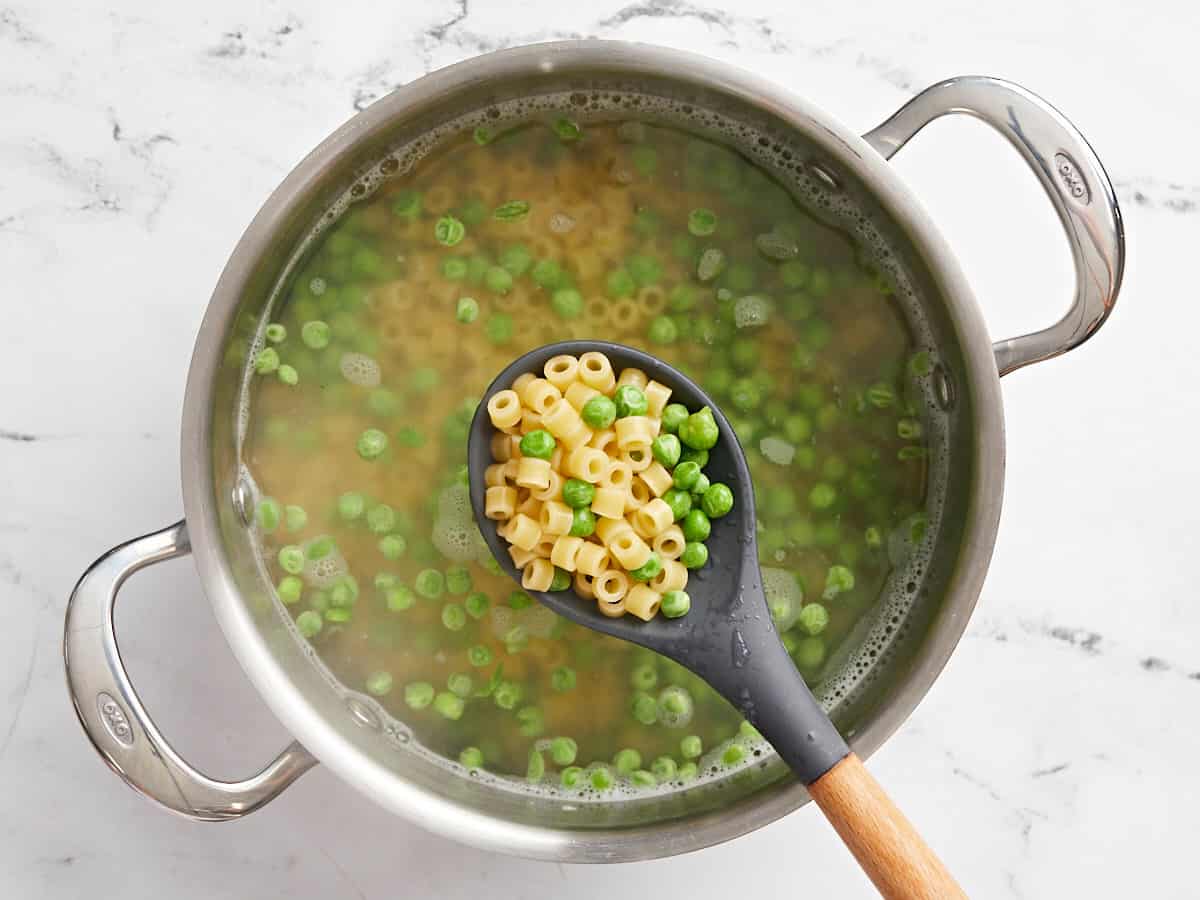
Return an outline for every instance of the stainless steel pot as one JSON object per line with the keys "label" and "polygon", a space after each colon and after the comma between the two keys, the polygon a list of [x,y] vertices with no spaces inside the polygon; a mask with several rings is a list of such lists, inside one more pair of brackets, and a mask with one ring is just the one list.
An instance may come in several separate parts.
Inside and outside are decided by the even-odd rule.
{"label": "stainless steel pot", "polygon": [[[531,46],[490,54],[431,74],[389,95],[334,132],[287,177],[251,223],[220,278],[197,338],[183,411],[181,460],[186,520],[113,549],[83,574],[68,605],[64,647],[70,691],[80,722],[101,756],[129,785],[175,813],[210,821],[238,818],[270,800],[319,760],[383,805],[438,833],[492,850],[561,861],[625,861],[679,854],[739,836],[789,813],[807,800],[803,789],[771,763],[709,791],[606,805],[576,804],[564,797],[537,799],[455,774],[410,747],[371,702],[330,681],[279,612],[256,564],[245,525],[250,498],[239,475],[236,421],[243,359],[273,286],[302,236],[338,195],[388,148],[474,109],[505,99],[563,91],[621,90],[693,104],[753,125],[795,149],[795,159],[831,190],[852,192],[881,228],[888,229],[919,292],[939,350],[940,403],[948,410],[949,448],[945,461],[947,520],[966,524],[940,532],[909,620],[906,637],[875,663],[881,675],[855,696],[839,698],[835,718],[859,754],[867,757],[899,726],[925,694],[961,637],[980,590],[995,539],[1003,489],[1004,441],[999,376],[1067,351],[1090,337],[1111,311],[1122,277],[1124,246],[1120,216],[1109,180],[1087,142],[1056,110],[1026,90],[992,78],[954,78],[927,89],[862,138],[822,111],[772,84],[700,56],[636,44],[582,41]],[[1002,133],[1032,167],[1058,213],[1070,243],[1077,274],[1076,294],[1065,317],[1042,331],[992,344],[962,272],[913,194],[900,181],[886,161],[926,123],[951,112],[974,115]],[[113,606],[122,582],[141,567],[190,552],[230,647],[268,704],[297,739],[261,772],[243,782],[223,783],[197,772],[169,746],[144,709],[122,665],[113,630]]]}

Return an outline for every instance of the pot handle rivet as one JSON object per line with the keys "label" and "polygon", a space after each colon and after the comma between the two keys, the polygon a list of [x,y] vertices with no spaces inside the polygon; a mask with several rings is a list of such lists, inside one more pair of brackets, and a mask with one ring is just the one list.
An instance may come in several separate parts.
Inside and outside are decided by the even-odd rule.
{"label": "pot handle rivet", "polygon": [[1076,289],[1072,306],[1058,322],[1043,330],[994,343],[993,347],[1000,375],[1064,353],[1089,339],[1107,319],[1117,298],[1123,275],[1125,248],[1122,220],[1110,179],[1084,136],[1056,109],[1036,95],[1010,82],[988,77],[970,76],[948,79],[921,92],[878,127],[864,135],[866,142],[889,160],[917,132],[934,119],[957,112],[977,117],[1001,133],[1020,153],[1040,181],[1055,208],[1070,245],[1076,272]]}
{"label": "pot handle rivet", "polygon": [[67,606],[63,649],[71,698],[85,732],[106,763],[132,788],[172,811],[197,820],[222,821],[241,817],[270,801],[317,762],[304,748],[294,741],[258,774],[241,782],[214,781],[185,762],[166,741],[145,710],[128,677],[117,646],[113,615],[116,598],[127,577],[144,567],[190,553],[190,543],[184,521],[127,542],[109,551],[87,570],[76,585]]}

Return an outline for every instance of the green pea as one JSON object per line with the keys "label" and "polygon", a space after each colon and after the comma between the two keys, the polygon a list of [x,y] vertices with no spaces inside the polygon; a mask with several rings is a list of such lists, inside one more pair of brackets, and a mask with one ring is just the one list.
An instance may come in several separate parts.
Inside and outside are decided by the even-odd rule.
{"label": "green pea", "polygon": [[811,671],[817,669],[824,661],[826,650],[824,640],[819,637],[808,637],[799,641],[792,656],[799,669]]}
{"label": "green pea", "polygon": [[527,216],[530,211],[531,207],[529,202],[521,200],[511,200],[497,206],[493,212],[493,218],[499,221],[517,221]]}
{"label": "green pea", "polygon": [[445,587],[445,580],[443,574],[439,571],[431,568],[420,571],[416,577],[414,584],[418,594],[427,599],[436,599],[442,595]]}
{"label": "green pea", "polygon": [[711,484],[709,478],[702,471],[689,491],[697,498],[702,498],[705,492],[710,488]]}
{"label": "green pea", "polygon": [[566,590],[571,586],[572,580],[570,574],[561,568],[555,566],[555,569],[550,587],[550,592],[557,592]]}
{"label": "green pea", "polygon": [[474,619],[481,619],[487,612],[490,605],[490,600],[488,596],[481,592],[476,592],[467,596],[464,601],[464,607],[467,613]]}
{"label": "green pea", "polygon": [[345,575],[329,590],[330,605],[334,607],[345,608],[353,606],[357,599],[359,592],[357,581],[351,575]]}
{"label": "green pea", "polygon": [[577,508],[572,510],[572,524],[568,534],[572,536],[585,537],[592,535],[595,532],[596,522],[594,513],[589,508]]}
{"label": "green pea", "polygon": [[428,707],[433,702],[436,691],[430,682],[409,682],[404,689],[404,701],[411,709],[418,710]]}
{"label": "green pea", "polygon": [[711,518],[718,518],[727,514],[732,510],[734,501],[732,490],[727,485],[720,483],[711,485],[703,494],[701,501],[701,506],[704,512]]}
{"label": "green pea", "polygon": [[515,590],[509,596],[507,602],[509,607],[514,610],[519,610],[528,608],[533,606],[534,602],[533,598],[526,592],[522,590]]}
{"label": "green pea", "polygon": [[721,755],[721,762],[726,766],[732,767],[740,763],[745,759],[746,753],[745,749],[739,744],[734,743],[727,746]]}
{"label": "green pea", "polygon": [[310,639],[320,632],[323,626],[323,620],[321,614],[310,609],[299,614],[296,619],[296,625],[300,632],[306,639]]}
{"label": "green pea", "polygon": [[447,687],[450,692],[459,697],[465,699],[471,695],[473,688],[473,679],[468,673],[452,673],[447,680]]}
{"label": "green pea", "polygon": [[550,290],[555,290],[566,285],[568,277],[558,262],[551,259],[544,259],[535,263],[530,273],[532,280],[543,289]]}
{"label": "green pea", "polygon": [[708,407],[704,407],[699,411],[690,415],[686,421],[679,426],[679,437],[685,446],[698,450],[708,450],[715,446],[719,437],[719,430],[712,413]]}
{"label": "green pea", "polygon": [[626,384],[617,388],[614,397],[617,418],[623,418],[631,416],[642,416],[647,412],[648,406],[647,398],[642,390],[634,385]]}
{"label": "green pea", "polygon": [[711,532],[711,524],[707,515],[700,509],[693,508],[683,519],[681,527],[686,541],[691,542],[702,542],[707,540]]}
{"label": "green pea", "polygon": [[636,689],[644,691],[649,691],[657,685],[658,679],[657,669],[653,662],[645,662],[634,667],[630,674],[630,683]]}
{"label": "green pea", "polygon": [[659,756],[652,762],[650,771],[653,773],[654,777],[661,781],[669,780],[675,777],[677,772],[677,765],[674,759],[668,756]]}
{"label": "green pea", "polygon": [[829,624],[829,614],[826,608],[818,603],[811,603],[802,607],[797,620],[797,624],[807,635],[816,636],[823,632]]}
{"label": "green pea", "polygon": [[743,412],[751,412],[758,408],[762,401],[762,392],[756,382],[747,378],[741,378],[734,381],[730,388],[730,401],[734,407]]}
{"label": "green pea", "polygon": [[398,534],[390,534],[381,538],[378,544],[378,548],[380,552],[386,559],[394,561],[404,555],[407,548],[407,542],[405,538]]}
{"label": "green pea", "polygon": [[552,670],[550,680],[552,689],[557,692],[562,693],[568,692],[575,689],[577,678],[575,671],[569,667],[565,666],[559,666]]}
{"label": "green pea", "polygon": [[513,320],[508,314],[498,313],[491,316],[485,324],[485,335],[491,343],[499,345],[507,344],[513,336]]}
{"label": "green pea", "polygon": [[919,440],[923,434],[923,429],[921,423],[915,419],[907,418],[898,421],[897,426],[897,436],[904,440]]}
{"label": "green pea", "polygon": [[551,307],[560,318],[571,320],[578,318],[583,313],[584,301],[582,294],[576,288],[564,287],[554,291],[551,298]]}
{"label": "green pea", "polygon": [[287,339],[287,330],[285,326],[279,323],[269,323],[264,330],[264,335],[267,341],[274,343],[280,343]]}
{"label": "green pea", "polygon": [[657,283],[661,277],[662,273],[661,264],[653,256],[638,254],[629,258],[626,268],[638,286],[644,287]]}
{"label": "green pea", "polygon": [[585,774],[583,769],[577,766],[570,766],[562,771],[560,777],[560,782],[564,788],[573,788],[579,786],[583,780]]}
{"label": "green pea", "polygon": [[322,536],[312,540],[306,547],[305,552],[308,559],[312,561],[318,561],[327,557],[333,553],[336,545],[331,537],[327,536]]}
{"label": "green pea", "polygon": [[264,497],[256,504],[256,521],[264,533],[272,533],[278,529],[281,519],[281,509],[277,501],[270,497]]}
{"label": "green pea", "polygon": [[611,789],[614,783],[614,780],[610,771],[607,767],[601,766],[591,771],[590,784],[594,790],[601,791]]}
{"label": "green pea", "polygon": [[524,737],[537,737],[544,732],[544,715],[540,709],[531,706],[522,708],[516,712],[515,717],[518,723],[518,730]]}
{"label": "green pea", "polygon": [[299,601],[302,593],[304,584],[302,580],[294,575],[286,575],[279,583],[276,588],[277,594],[280,600],[284,603],[290,605]]}
{"label": "green pea", "polygon": [[677,436],[673,434],[668,433],[660,435],[653,440],[651,447],[652,454],[656,460],[668,469],[675,467],[679,460],[681,449],[681,444]]}
{"label": "green pea", "polygon": [[281,548],[278,553],[277,558],[280,566],[285,572],[293,575],[297,575],[303,570],[305,562],[305,555],[303,551],[299,546],[293,545],[288,545]]}
{"label": "green pea", "polygon": [[718,222],[716,214],[711,210],[704,208],[696,208],[691,211],[688,217],[688,232],[697,237],[706,237],[711,235],[715,232]]}
{"label": "green pea", "polygon": [[637,173],[643,177],[650,177],[655,173],[658,163],[657,152],[655,148],[647,144],[641,144],[631,149],[630,158]]}
{"label": "green pea", "polygon": [[677,780],[682,781],[689,781],[697,777],[699,772],[697,763],[693,761],[689,761],[679,767],[677,775]]}
{"label": "green pea", "polygon": [[687,420],[689,413],[685,406],[677,403],[667,404],[663,411],[661,421],[661,425],[663,432],[670,434],[675,434],[683,422]]}
{"label": "green pea", "polygon": [[368,461],[377,460],[387,448],[388,440],[386,433],[378,429],[368,428],[362,432],[356,443],[356,450],[361,458]]}
{"label": "green pea", "polygon": [[454,246],[461,242],[465,236],[466,230],[464,223],[453,216],[443,216],[437,220],[434,230],[435,241],[445,246]]}
{"label": "green pea", "polygon": [[572,142],[578,140],[582,135],[582,129],[577,123],[568,118],[563,117],[557,119],[552,123],[551,128],[560,140],[564,142]]}
{"label": "green pea", "polygon": [[585,424],[596,430],[602,430],[611,426],[618,415],[618,406],[613,400],[603,395],[591,397],[584,405],[580,414]]}
{"label": "green pea", "polygon": [[654,210],[647,208],[640,208],[635,211],[633,223],[634,230],[640,235],[647,237],[651,237],[657,234],[661,225],[661,221],[658,215]]}
{"label": "green pea", "polygon": [[396,526],[397,518],[395,511],[392,507],[386,504],[379,504],[369,509],[366,515],[366,520],[369,530],[376,534],[384,535],[394,530]]}
{"label": "green pea", "polygon": [[394,683],[392,674],[386,671],[378,671],[369,675],[366,680],[365,685],[366,691],[373,696],[380,697],[384,696],[391,692]]}
{"label": "green pea", "polygon": [[421,194],[411,190],[403,190],[396,195],[391,207],[393,214],[401,218],[412,220],[419,216],[422,206]]}
{"label": "green pea", "polygon": [[920,378],[929,375],[932,371],[933,367],[932,358],[929,351],[919,351],[912,355],[908,361],[906,368],[911,376]]}
{"label": "green pea", "polygon": [[509,710],[514,709],[523,694],[519,685],[509,680],[502,680],[497,685],[493,693],[493,701],[499,708]]}
{"label": "green pea", "polygon": [[392,417],[402,411],[404,405],[401,397],[393,391],[385,388],[376,388],[370,392],[367,398],[367,408],[376,415],[386,417]]}
{"label": "green pea", "polygon": [[412,590],[406,585],[400,584],[388,589],[385,594],[385,600],[388,610],[394,612],[400,612],[411,608],[415,603],[415,596]]}
{"label": "green pea", "polygon": [[687,760],[692,760],[697,759],[703,754],[703,743],[701,738],[697,735],[689,735],[681,739],[680,744],[680,751],[682,756]]}
{"label": "green pea", "polygon": [[477,320],[480,310],[479,304],[474,298],[468,297],[462,297],[457,301],[455,317],[458,322],[465,324],[471,324]]}
{"label": "green pea", "polygon": [[471,646],[468,650],[467,654],[470,665],[479,668],[490,664],[493,659],[493,654],[490,648],[485,645],[480,644]]}
{"label": "green pea", "polygon": [[465,627],[467,620],[467,615],[464,608],[460,604],[454,603],[449,603],[442,607],[441,616],[441,620],[445,628],[451,631],[460,631]]}
{"label": "green pea", "polygon": [[482,752],[478,747],[469,746],[460,751],[459,757],[459,763],[468,769],[478,769],[482,768],[484,760],[484,756]]}
{"label": "green pea", "polygon": [[866,392],[866,398],[869,403],[876,408],[885,409],[893,406],[896,401],[896,397],[895,392],[890,385],[883,383],[878,383],[869,387]]}
{"label": "green pea", "polygon": [[846,566],[837,564],[830,566],[826,576],[825,587],[821,598],[828,601],[840,594],[853,589],[855,585],[855,577],[852,571]]}
{"label": "green pea", "polygon": [[658,703],[652,696],[643,692],[639,692],[634,695],[631,705],[631,713],[636,721],[646,725],[652,725],[656,723],[658,718]]}
{"label": "green pea", "polygon": [[[690,597],[687,592],[680,590],[673,590],[664,594],[660,606],[661,611],[666,618],[678,618],[687,614],[690,610]],[[695,546],[704,547],[703,543]]]}
{"label": "green pea", "polygon": [[441,269],[442,276],[447,279],[456,281],[465,279],[468,271],[468,263],[466,259],[459,257],[448,257],[442,261]]}
{"label": "green pea", "polygon": [[837,490],[830,484],[823,482],[817,482],[810,491],[809,496],[809,502],[811,507],[815,509],[827,509],[833,506],[837,499]]}
{"label": "green pea", "polygon": [[661,497],[671,509],[675,521],[681,521],[692,508],[692,498],[686,489],[670,488]]}
{"label": "green pea", "polygon": [[627,774],[631,783],[634,787],[645,788],[652,788],[657,786],[658,782],[654,774],[646,770],[639,769]]}
{"label": "green pea", "polygon": [[569,737],[556,737],[550,742],[549,753],[552,760],[557,766],[568,766],[575,762],[578,750],[577,743]]}
{"label": "green pea", "polygon": [[454,721],[461,718],[465,709],[465,700],[453,693],[447,691],[437,693],[433,701],[434,710],[445,718]]}
{"label": "green pea", "polygon": [[676,489],[689,491],[695,483],[701,473],[701,468],[696,462],[681,462],[674,468],[673,475],[673,483]]}
{"label": "green pea", "polygon": [[401,445],[410,448],[415,448],[423,446],[426,439],[424,434],[417,428],[413,426],[404,426],[397,433],[397,439]]}
{"label": "green pea", "polygon": [[557,445],[555,440],[548,431],[538,429],[529,432],[523,436],[519,444],[521,452],[524,456],[547,460],[551,458]]}
{"label": "green pea", "polygon": [[276,372],[280,364],[280,358],[277,350],[272,347],[265,347],[256,354],[254,363],[255,369],[258,374],[270,374]]}
{"label": "green pea", "polygon": [[563,502],[572,509],[589,508],[594,499],[595,495],[595,486],[582,480],[571,478],[564,483],[562,491]]}
{"label": "green pea", "polygon": [[512,288],[514,281],[512,274],[506,269],[500,266],[492,266],[486,272],[484,278],[484,284],[491,292],[503,295],[507,294]]}
{"label": "green pea", "polygon": [[610,273],[606,280],[606,291],[609,297],[615,299],[630,296],[635,292],[637,285],[631,274],[623,267]]}
{"label": "green pea", "polygon": [[629,775],[634,771],[640,768],[642,763],[642,757],[639,751],[633,748],[624,748],[617,751],[613,758],[612,762],[618,773],[625,775]]}
{"label": "green pea", "polygon": [[679,330],[674,320],[667,316],[660,316],[652,320],[647,332],[648,339],[653,343],[663,345],[675,343],[679,336]]}

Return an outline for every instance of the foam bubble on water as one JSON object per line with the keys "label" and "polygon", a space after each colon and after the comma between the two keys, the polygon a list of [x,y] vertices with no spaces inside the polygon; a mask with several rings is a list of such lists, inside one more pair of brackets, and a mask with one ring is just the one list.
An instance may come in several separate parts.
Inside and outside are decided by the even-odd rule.
{"label": "foam bubble on water", "polygon": [[319,560],[306,560],[304,569],[302,573],[304,580],[310,585],[317,588],[328,588],[336,584],[348,571],[347,560],[336,550]]}
{"label": "foam bubble on water", "polygon": [[762,583],[768,606],[777,628],[781,633],[794,625],[799,616],[803,601],[803,592],[793,574],[788,570],[771,567],[761,567]]}
{"label": "foam bubble on water", "polygon": [[503,639],[513,626],[515,614],[514,610],[507,606],[493,606],[490,610],[489,615],[489,619],[494,636],[498,639]]}
{"label": "foam bubble on water", "polygon": [[456,484],[445,489],[439,496],[432,538],[435,547],[446,557],[457,563],[482,562],[489,554],[486,543],[474,519],[468,487]]}
{"label": "foam bubble on water", "polygon": [[766,324],[770,317],[772,305],[769,299],[760,295],[748,295],[738,299],[735,304],[734,311],[734,317],[735,323],[738,328],[758,327]]}
{"label": "foam bubble on water", "polygon": [[762,439],[759,444],[759,449],[765,458],[776,465],[787,466],[791,464],[796,452],[796,447],[785,439],[775,436],[769,436]]}
{"label": "foam bubble on water", "polygon": [[363,353],[347,352],[342,355],[339,362],[339,368],[344,378],[351,383],[364,387],[372,388],[380,386],[381,381],[381,369],[378,362],[373,358]]}
{"label": "foam bubble on water", "polygon": [[566,234],[572,231],[576,225],[575,219],[563,212],[553,213],[548,222],[549,230],[556,234]]}
{"label": "foam bubble on water", "polygon": [[546,638],[550,637],[559,617],[550,609],[539,604],[520,610],[517,616],[517,624],[522,625],[531,637]]}

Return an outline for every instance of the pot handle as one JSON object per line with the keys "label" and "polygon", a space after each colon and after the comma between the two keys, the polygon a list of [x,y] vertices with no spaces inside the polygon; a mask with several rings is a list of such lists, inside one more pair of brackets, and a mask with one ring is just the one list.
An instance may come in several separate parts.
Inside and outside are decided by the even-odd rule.
{"label": "pot handle", "polygon": [[117,595],[126,578],[144,567],[191,552],[185,521],[161,530],[124,543],[102,556],[81,576],[68,602],[65,621],[64,650],[69,692],[80,723],[101,757],[130,787],[173,812],[201,821],[223,821],[238,818],[267,803],[317,762],[315,758],[294,741],[261,772],[244,781],[224,782],[211,779],[185,762],[164,739],[145,710],[128,677],[119,653],[114,627],[113,611]]}
{"label": "pot handle", "polygon": [[999,375],[1067,352],[1091,337],[1110,314],[1120,287],[1126,253],[1121,215],[1110,180],[1089,144],[1068,120],[1040,97],[1010,82],[989,77],[969,76],[948,79],[924,90],[863,138],[885,158],[891,158],[919,129],[945,114],[960,113],[974,116],[996,129],[1015,147],[1035,173],[1057,211],[1070,245],[1076,271],[1076,289],[1073,303],[1063,318],[1046,329],[993,344]]}

